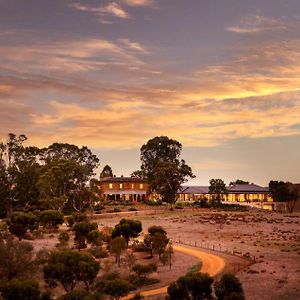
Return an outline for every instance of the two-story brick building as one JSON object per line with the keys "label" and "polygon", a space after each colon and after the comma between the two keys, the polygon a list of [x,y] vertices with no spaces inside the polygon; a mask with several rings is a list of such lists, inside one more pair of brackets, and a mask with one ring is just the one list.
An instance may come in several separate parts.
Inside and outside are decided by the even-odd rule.
{"label": "two-story brick building", "polygon": [[106,200],[126,200],[136,202],[143,200],[146,200],[147,196],[148,188],[148,184],[143,179],[135,177],[125,177],[110,177],[104,178],[100,180],[100,188],[102,197]]}

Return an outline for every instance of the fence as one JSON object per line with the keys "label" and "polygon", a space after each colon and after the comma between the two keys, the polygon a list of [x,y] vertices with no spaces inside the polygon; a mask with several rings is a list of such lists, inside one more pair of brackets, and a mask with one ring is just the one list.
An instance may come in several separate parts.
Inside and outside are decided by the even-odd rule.
{"label": "fence", "polygon": [[235,249],[231,249],[227,247],[225,247],[220,244],[215,244],[211,242],[195,241],[190,240],[188,241],[180,239],[172,239],[173,242],[180,244],[189,246],[203,249],[222,253],[239,257],[247,260],[251,263],[255,263],[256,259],[255,255],[252,255],[248,252],[243,253],[242,251],[239,251]]}

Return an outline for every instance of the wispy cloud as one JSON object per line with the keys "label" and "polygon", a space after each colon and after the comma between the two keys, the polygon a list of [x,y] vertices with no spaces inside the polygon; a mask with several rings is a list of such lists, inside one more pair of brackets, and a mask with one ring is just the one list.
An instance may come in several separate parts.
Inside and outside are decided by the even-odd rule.
{"label": "wispy cloud", "polygon": [[142,6],[153,7],[154,5],[154,1],[152,0],[122,0],[122,2],[130,6]]}
{"label": "wispy cloud", "polygon": [[242,34],[251,34],[263,32],[268,31],[279,31],[287,29],[287,25],[285,23],[282,19],[277,19],[269,17],[258,15],[251,15],[243,18],[239,20],[237,24],[232,26],[227,27],[226,30],[232,32]]}
{"label": "wispy cloud", "polygon": [[142,60],[136,54],[148,53],[139,42],[131,42],[128,38],[118,42],[114,42],[102,39],[91,39],[83,38],[81,39],[67,39],[63,41],[52,41],[40,43],[32,43],[29,45],[20,42],[19,46],[7,44],[0,48],[0,64],[2,68],[6,68],[16,72],[20,68],[16,65],[21,63],[27,72],[42,73],[46,70],[53,74],[58,74],[90,71],[97,70],[101,70],[109,67],[114,68],[123,68],[127,69],[134,66],[138,67],[144,64]]}
{"label": "wispy cloud", "polygon": [[145,48],[141,43],[137,42],[130,41],[129,39],[125,38],[121,39],[118,40],[127,48],[136,51],[146,54],[149,54],[149,51],[145,49]]}
{"label": "wispy cloud", "polygon": [[105,5],[95,6],[88,5],[77,2],[69,4],[69,7],[73,8],[80,11],[87,12],[91,13],[99,17],[99,21],[104,24],[110,24],[113,22],[109,19],[112,17],[124,19],[128,19],[131,17],[130,16],[118,3],[114,2],[110,2]]}

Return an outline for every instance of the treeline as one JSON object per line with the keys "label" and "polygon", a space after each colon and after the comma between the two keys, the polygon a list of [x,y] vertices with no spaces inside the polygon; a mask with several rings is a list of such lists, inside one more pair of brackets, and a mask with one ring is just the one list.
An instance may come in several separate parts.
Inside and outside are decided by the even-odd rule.
{"label": "treeline", "polygon": [[33,146],[24,146],[24,142],[28,139],[25,135],[17,135],[10,133],[6,142],[0,142],[0,217],[5,217],[11,214],[13,210],[20,210],[27,211],[53,209],[61,211],[66,210],[80,211],[91,205],[93,198],[98,187],[91,179],[94,174],[94,170],[99,164],[99,159],[89,148],[85,147],[80,148],[75,145],[64,143],[55,143],[46,148],[40,148]]}

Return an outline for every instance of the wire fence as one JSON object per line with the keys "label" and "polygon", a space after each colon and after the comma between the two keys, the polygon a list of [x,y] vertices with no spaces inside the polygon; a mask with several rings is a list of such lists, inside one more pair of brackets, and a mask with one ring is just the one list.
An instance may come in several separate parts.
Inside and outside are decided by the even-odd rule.
{"label": "wire fence", "polygon": [[195,240],[188,240],[176,239],[172,239],[173,242],[180,244],[189,246],[203,249],[218,252],[224,253],[224,254],[236,256],[245,259],[249,261],[249,263],[255,263],[256,261],[256,257],[248,252],[246,252],[240,251],[236,249],[231,249],[228,247],[223,246],[223,245],[210,242]]}

